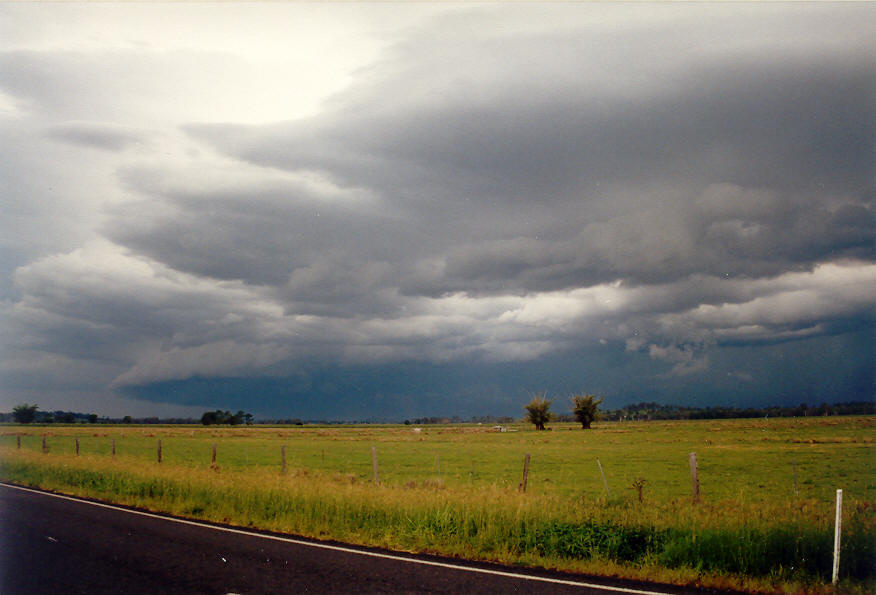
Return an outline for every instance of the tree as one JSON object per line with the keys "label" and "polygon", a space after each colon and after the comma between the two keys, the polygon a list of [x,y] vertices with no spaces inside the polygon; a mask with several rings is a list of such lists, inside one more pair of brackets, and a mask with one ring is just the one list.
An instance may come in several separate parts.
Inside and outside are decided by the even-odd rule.
{"label": "tree", "polygon": [[95,424],[98,420],[98,415],[93,413],[89,414],[87,419],[89,424]]}
{"label": "tree", "polygon": [[572,397],[573,409],[573,413],[577,421],[582,424],[582,429],[589,429],[592,422],[599,420],[598,405],[602,403],[603,399],[596,400],[594,395],[576,395]]}
{"label": "tree", "polygon": [[252,424],[252,415],[248,414],[241,410],[234,414],[227,410],[223,411],[219,409],[213,411],[208,411],[203,414],[200,421],[204,425],[224,425],[222,424],[239,425],[245,423]]}
{"label": "tree", "polygon": [[537,430],[545,430],[545,424],[551,420],[553,416],[550,409],[553,400],[546,400],[543,395],[535,395],[525,407],[527,414],[527,421],[534,424]]}
{"label": "tree", "polygon": [[127,424],[131,424],[132,422],[132,417],[129,415],[125,415],[122,420],[122,423]]}
{"label": "tree", "polygon": [[32,405],[25,403],[13,408],[13,418],[18,423],[27,424],[31,423],[35,420],[38,407],[36,404]]}

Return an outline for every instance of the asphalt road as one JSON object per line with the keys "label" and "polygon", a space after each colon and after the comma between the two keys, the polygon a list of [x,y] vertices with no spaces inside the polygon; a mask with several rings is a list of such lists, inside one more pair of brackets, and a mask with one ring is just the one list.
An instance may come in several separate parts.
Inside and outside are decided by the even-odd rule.
{"label": "asphalt road", "polygon": [[681,593],[685,590],[633,583],[607,583],[607,590],[596,586],[600,579],[542,571],[529,572],[513,568],[425,556],[414,556],[335,543],[311,542],[303,539],[192,522],[0,485],[0,594],[62,593],[183,593],[187,594],[332,593]]}

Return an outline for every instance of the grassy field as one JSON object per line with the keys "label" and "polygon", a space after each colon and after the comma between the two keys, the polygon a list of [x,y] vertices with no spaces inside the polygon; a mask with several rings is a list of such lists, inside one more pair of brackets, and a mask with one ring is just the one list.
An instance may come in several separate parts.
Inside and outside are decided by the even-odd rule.
{"label": "grassy field", "polygon": [[[242,428],[86,426],[3,427],[0,431],[0,475],[8,480],[202,518],[368,544],[588,572],[767,591],[828,591],[835,489],[843,488],[845,501],[842,584],[845,590],[871,592],[874,584],[876,467],[874,419],[868,416],[794,419],[603,423],[588,431],[557,423],[550,432],[536,432],[521,424],[501,433],[485,426],[246,427]],[[701,501],[693,505],[688,455],[695,451],[698,457]],[[518,492],[525,454],[532,456],[526,495]],[[378,454],[380,486],[373,483],[372,446]],[[606,493],[596,458],[602,463],[610,494]],[[632,484],[644,479],[643,502]],[[287,473],[281,473],[281,450],[285,445]],[[157,463],[157,440],[162,442],[162,464]],[[217,466],[211,467],[213,444],[217,449]],[[50,452],[41,453],[44,435]]]}

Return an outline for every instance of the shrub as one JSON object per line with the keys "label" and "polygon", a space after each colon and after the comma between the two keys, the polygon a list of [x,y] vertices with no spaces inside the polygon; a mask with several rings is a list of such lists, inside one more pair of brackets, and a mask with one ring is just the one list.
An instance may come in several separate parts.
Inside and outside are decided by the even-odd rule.
{"label": "shrub", "polygon": [[545,430],[545,424],[551,420],[553,416],[550,409],[553,400],[547,400],[541,395],[535,395],[525,407],[527,414],[527,421],[535,425],[537,430]]}

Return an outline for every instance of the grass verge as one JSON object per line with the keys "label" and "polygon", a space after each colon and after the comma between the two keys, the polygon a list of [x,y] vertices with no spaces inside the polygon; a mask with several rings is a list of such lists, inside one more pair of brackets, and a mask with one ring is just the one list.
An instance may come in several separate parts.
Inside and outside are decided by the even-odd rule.
{"label": "grass verge", "polygon": [[[585,501],[564,496],[525,495],[501,486],[446,487],[437,479],[403,485],[375,485],[348,474],[293,470],[285,474],[267,470],[194,469],[185,465],[147,464],[135,459],[43,454],[0,447],[0,476],[6,481],[194,518],[360,544],[562,570],[675,583],[768,592],[828,592],[832,555],[832,510],[818,501],[777,502],[769,504],[728,500],[692,505],[687,499],[641,504],[631,499]],[[841,590],[854,593],[873,592],[876,564],[873,506],[852,498],[846,505],[842,551]]]}

